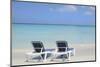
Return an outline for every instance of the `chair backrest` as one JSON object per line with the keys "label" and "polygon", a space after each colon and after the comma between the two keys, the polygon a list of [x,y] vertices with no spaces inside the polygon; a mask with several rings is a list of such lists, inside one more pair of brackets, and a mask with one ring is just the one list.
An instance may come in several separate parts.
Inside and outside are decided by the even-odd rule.
{"label": "chair backrest", "polygon": [[65,52],[67,47],[68,47],[68,45],[67,41],[56,41],[57,46],[58,48],[58,52]]}
{"label": "chair backrest", "polygon": [[41,52],[41,48],[43,53],[44,50],[44,47],[42,42],[40,41],[32,41],[32,44],[35,51],[36,52],[40,53]]}

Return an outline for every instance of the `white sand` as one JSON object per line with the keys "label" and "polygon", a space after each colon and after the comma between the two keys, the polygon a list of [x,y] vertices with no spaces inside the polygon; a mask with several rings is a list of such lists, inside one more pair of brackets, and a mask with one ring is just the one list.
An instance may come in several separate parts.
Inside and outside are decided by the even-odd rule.
{"label": "white sand", "polygon": [[[76,44],[68,46],[74,48],[75,48],[75,56],[71,56],[71,60],[67,61],[66,59],[66,62],[70,62],[81,61],[89,61],[93,60],[91,61],[95,60],[95,44],[81,44],[77,45],[79,44]],[[30,52],[32,51],[32,47],[31,49],[27,48],[29,49],[22,48],[24,49],[13,49],[12,54],[12,65],[21,65],[34,64],[39,64],[52,63],[59,63],[60,62],[61,64],[61,60],[57,61],[59,60],[50,61],[42,62],[33,61],[27,62],[25,62],[26,57],[25,59],[25,53]]]}

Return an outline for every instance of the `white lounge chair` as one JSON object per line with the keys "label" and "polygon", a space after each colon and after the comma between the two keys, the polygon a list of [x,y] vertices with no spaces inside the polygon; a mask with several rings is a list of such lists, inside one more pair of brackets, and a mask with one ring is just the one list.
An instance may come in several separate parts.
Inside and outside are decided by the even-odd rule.
{"label": "white lounge chair", "polygon": [[62,56],[63,57],[62,60],[65,61],[67,57],[67,60],[70,60],[70,56],[73,55],[75,55],[75,49],[73,48],[69,48],[68,45],[67,41],[56,41],[57,47],[56,51],[52,54],[52,57],[54,57],[50,60],[53,60],[57,58],[58,56]]}
{"label": "white lounge chair", "polygon": [[43,61],[45,53],[44,55],[44,50],[45,52],[44,48],[43,43],[39,41],[32,41],[32,43],[34,51],[27,53],[26,54],[26,61],[29,62],[27,61],[32,60],[37,57],[39,58],[37,58],[40,62],[40,60]]}

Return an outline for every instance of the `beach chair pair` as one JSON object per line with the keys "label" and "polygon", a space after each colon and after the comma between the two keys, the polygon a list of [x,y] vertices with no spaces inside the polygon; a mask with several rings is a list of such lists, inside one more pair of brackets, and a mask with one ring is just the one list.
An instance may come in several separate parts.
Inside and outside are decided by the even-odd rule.
{"label": "beach chair pair", "polygon": [[27,53],[26,54],[26,61],[28,62],[30,60],[36,59],[37,56],[38,61],[46,61],[48,59],[48,54],[50,58],[49,58],[51,61],[55,61],[53,60],[56,59],[58,56],[61,57],[62,61],[63,61],[67,60],[65,59],[70,60],[70,57],[75,55],[75,49],[73,48],[69,48],[68,45],[67,41],[56,41],[57,47],[58,48],[54,49],[49,50],[51,49],[47,50],[45,49],[43,43],[40,41],[32,41],[32,46],[33,44],[34,51]]}

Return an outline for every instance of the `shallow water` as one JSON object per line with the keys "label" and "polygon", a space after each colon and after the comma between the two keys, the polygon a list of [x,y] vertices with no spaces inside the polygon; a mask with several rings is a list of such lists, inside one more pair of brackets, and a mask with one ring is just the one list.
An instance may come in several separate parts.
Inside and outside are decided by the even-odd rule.
{"label": "shallow water", "polygon": [[94,44],[95,42],[95,26],[87,26],[83,25],[85,26],[80,25],[82,26],[76,25],[45,25],[41,24],[43,25],[31,24],[12,24],[12,47],[15,48],[30,48],[32,47],[31,42],[32,40],[41,41],[42,41],[46,48],[47,47],[55,47],[56,45],[56,41],[59,40],[65,40],[69,42],[67,43],[78,44]]}

